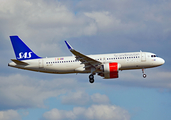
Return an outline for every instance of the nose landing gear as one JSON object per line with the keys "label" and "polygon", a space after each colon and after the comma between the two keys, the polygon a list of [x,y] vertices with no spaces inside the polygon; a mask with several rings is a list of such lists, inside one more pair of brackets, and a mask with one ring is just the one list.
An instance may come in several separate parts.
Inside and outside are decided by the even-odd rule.
{"label": "nose landing gear", "polygon": [[146,78],[147,76],[144,71],[144,69],[142,69],[143,77]]}
{"label": "nose landing gear", "polygon": [[90,83],[94,83],[94,75],[90,74],[89,77],[89,81]]}

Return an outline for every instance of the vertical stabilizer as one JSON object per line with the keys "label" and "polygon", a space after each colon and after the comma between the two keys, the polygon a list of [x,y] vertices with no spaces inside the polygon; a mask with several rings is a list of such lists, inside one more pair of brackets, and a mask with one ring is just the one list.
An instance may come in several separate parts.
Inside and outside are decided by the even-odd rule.
{"label": "vertical stabilizer", "polygon": [[16,57],[17,60],[22,60],[35,59],[42,58],[38,56],[23,42],[18,36],[10,36],[11,41]]}

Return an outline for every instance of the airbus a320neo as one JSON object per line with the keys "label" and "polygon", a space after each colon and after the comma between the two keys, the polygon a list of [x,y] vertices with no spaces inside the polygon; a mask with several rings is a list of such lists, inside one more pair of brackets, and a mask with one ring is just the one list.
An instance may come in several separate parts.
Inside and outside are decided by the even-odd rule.
{"label": "airbus a320neo", "polygon": [[65,42],[67,46],[70,51],[74,56],[56,57],[50,58],[46,58],[40,57],[33,52],[18,36],[10,36],[11,42],[15,53],[16,59],[10,59],[14,62],[9,63],[8,66],[26,70],[41,72],[46,73],[62,74],[77,73],[90,73],[89,78],[89,82],[92,83],[94,82],[94,75],[96,74],[104,78],[105,79],[109,79],[118,78],[119,70],[141,69],[142,69],[144,79],[146,76],[145,72],[144,74],[144,69],[149,68],[156,67],[164,64],[165,63],[164,59],[160,58],[156,54],[148,52],[141,52],[143,51],[137,52],[119,53],[105,54],[89,55],[85,55],[79,52],[72,48],[70,44],[66,41]]}

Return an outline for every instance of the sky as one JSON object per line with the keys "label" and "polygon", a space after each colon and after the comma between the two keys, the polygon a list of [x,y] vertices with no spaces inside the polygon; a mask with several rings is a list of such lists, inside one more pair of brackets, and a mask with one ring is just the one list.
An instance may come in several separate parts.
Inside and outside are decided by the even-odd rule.
{"label": "sky", "polygon": [[[0,60],[0,120],[138,120],[170,120],[171,116],[171,64],[170,60],[171,56],[171,4],[171,0],[93,0],[0,0]],[[95,83],[90,84],[88,80],[89,74],[68,74],[64,75],[54,74],[48,74],[23,70],[8,67],[9,60],[15,58],[14,52],[9,37],[12,35],[17,35],[38,55],[42,57],[51,57],[68,56],[72,55],[65,45],[64,41],[66,40],[78,51],[84,54],[98,54],[128,52],[136,52],[141,51],[151,52],[156,54],[165,60],[165,64],[159,67],[155,68],[146,69],[147,78],[143,79],[141,70],[120,71],[118,79],[104,79],[99,76],[95,75]]]}

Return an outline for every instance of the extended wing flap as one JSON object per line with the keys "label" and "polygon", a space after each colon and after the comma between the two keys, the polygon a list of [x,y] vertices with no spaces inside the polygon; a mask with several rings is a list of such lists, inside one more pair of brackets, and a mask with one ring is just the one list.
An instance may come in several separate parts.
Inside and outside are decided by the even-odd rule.
{"label": "extended wing flap", "polygon": [[28,65],[28,63],[14,59],[11,59],[11,61],[12,61],[19,65]]}

